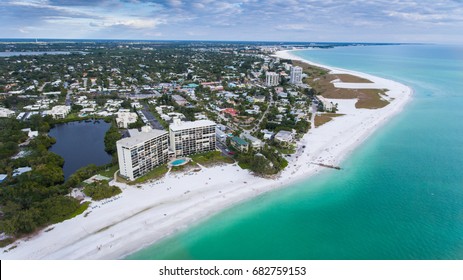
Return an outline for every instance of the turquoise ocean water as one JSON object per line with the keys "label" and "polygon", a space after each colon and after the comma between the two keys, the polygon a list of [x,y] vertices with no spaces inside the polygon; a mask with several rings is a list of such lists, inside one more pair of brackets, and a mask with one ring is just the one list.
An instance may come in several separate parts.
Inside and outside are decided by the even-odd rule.
{"label": "turquoise ocean water", "polygon": [[324,50],[297,51],[298,56],[323,64],[360,71],[399,81],[412,87],[415,91],[413,99],[404,110],[373,135],[342,163],[343,171],[328,170],[317,176],[287,188],[268,193],[218,214],[208,220],[162,242],[132,254],[129,259],[358,259],[463,259],[463,47],[431,45],[402,45],[394,46],[346,47]]}

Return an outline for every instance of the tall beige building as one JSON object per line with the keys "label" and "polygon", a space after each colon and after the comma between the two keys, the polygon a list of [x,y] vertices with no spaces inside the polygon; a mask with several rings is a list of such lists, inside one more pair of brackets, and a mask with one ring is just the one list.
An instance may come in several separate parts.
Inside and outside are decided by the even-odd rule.
{"label": "tall beige building", "polygon": [[122,139],[116,142],[120,171],[120,175],[130,180],[133,180],[145,174],[157,166],[167,162],[169,153],[168,134],[166,131],[160,130],[153,130],[149,127],[143,127],[141,132],[131,130],[131,137]]}
{"label": "tall beige building", "polygon": [[216,137],[215,133],[216,123],[209,120],[200,120],[192,122],[182,122],[178,119],[174,119],[174,123],[170,125],[169,130],[170,146],[172,151],[175,151],[175,155],[178,157],[203,152],[212,151],[216,149]]}
{"label": "tall beige building", "polygon": [[302,67],[297,66],[293,66],[292,68],[291,66],[290,79],[290,83],[293,84],[302,84],[302,77],[303,71]]}
{"label": "tall beige building", "polygon": [[279,74],[278,74],[274,72],[266,72],[266,86],[277,86],[279,83],[279,78],[280,80]]}

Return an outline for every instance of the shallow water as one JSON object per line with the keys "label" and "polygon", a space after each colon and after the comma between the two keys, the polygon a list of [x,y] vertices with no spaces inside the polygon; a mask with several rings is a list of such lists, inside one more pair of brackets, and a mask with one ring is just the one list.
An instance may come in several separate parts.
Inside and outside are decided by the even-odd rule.
{"label": "shallow water", "polygon": [[301,183],[263,195],[218,214],[208,220],[162,242],[132,254],[128,259],[463,259],[463,47],[432,45],[402,45],[396,46],[345,47],[335,49],[298,51],[297,55],[322,64],[360,71],[402,82],[412,87],[415,91],[413,99],[402,112],[374,134],[346,160],[342,162],[343,171],[328,170]]}

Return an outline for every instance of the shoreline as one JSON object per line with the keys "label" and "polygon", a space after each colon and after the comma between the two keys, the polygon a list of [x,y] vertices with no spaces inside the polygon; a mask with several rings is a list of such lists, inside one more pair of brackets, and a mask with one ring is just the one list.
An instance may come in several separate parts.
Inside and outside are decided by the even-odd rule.
{"label": "shoreline", "polygon": [[[196,173],[170,173],[157,182],[140,184],[141,188],[120,183],[110,183],[120,187],[124,191],[118,197],[92,203],[86,213],[64,222],[47,227],[34,236],[16,241],[3,249],[14,248],[7,252],[1,251],[0,259],[120,259],[177,233],[231,207],[270,191],[283,188],[304,180],[327,168],[309,163],[314,161],[330,165],[339,165],[351,152],[395,115],[399,113],[410,100],[413,92],[411,88],[394,81],[359,72],[314,63],[296,56],[289,51],[281,51],[273,55],[280,58],[297,60],[327,69],[336,73],[350,74],[370,80],[378,87],[389,89],[388,95],[392,99],[389,105],[380,109],[355,109],[356,99],[337,99],[339,112],[346,115],[338,117],[318,128],[313,128],[297,143],[297,154],[290,157],[288,166],[275,180],[256,177],[234,164],[204,168]],[[340,83],[338,87],[353,86]]]}

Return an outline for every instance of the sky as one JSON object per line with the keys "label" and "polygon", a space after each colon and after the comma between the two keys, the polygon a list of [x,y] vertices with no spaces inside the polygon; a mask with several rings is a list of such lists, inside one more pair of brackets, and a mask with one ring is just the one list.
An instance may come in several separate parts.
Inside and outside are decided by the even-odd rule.
{"label": "sky", "polygon": [[463,0],[378,0],[374,1],[356,0],[217,0],[74,0],[0,0],[0,38],[104,39],[165,40],[217,40],[240,41],[281,41],[304,42],[392,42],[415,43],[463,43]]}

